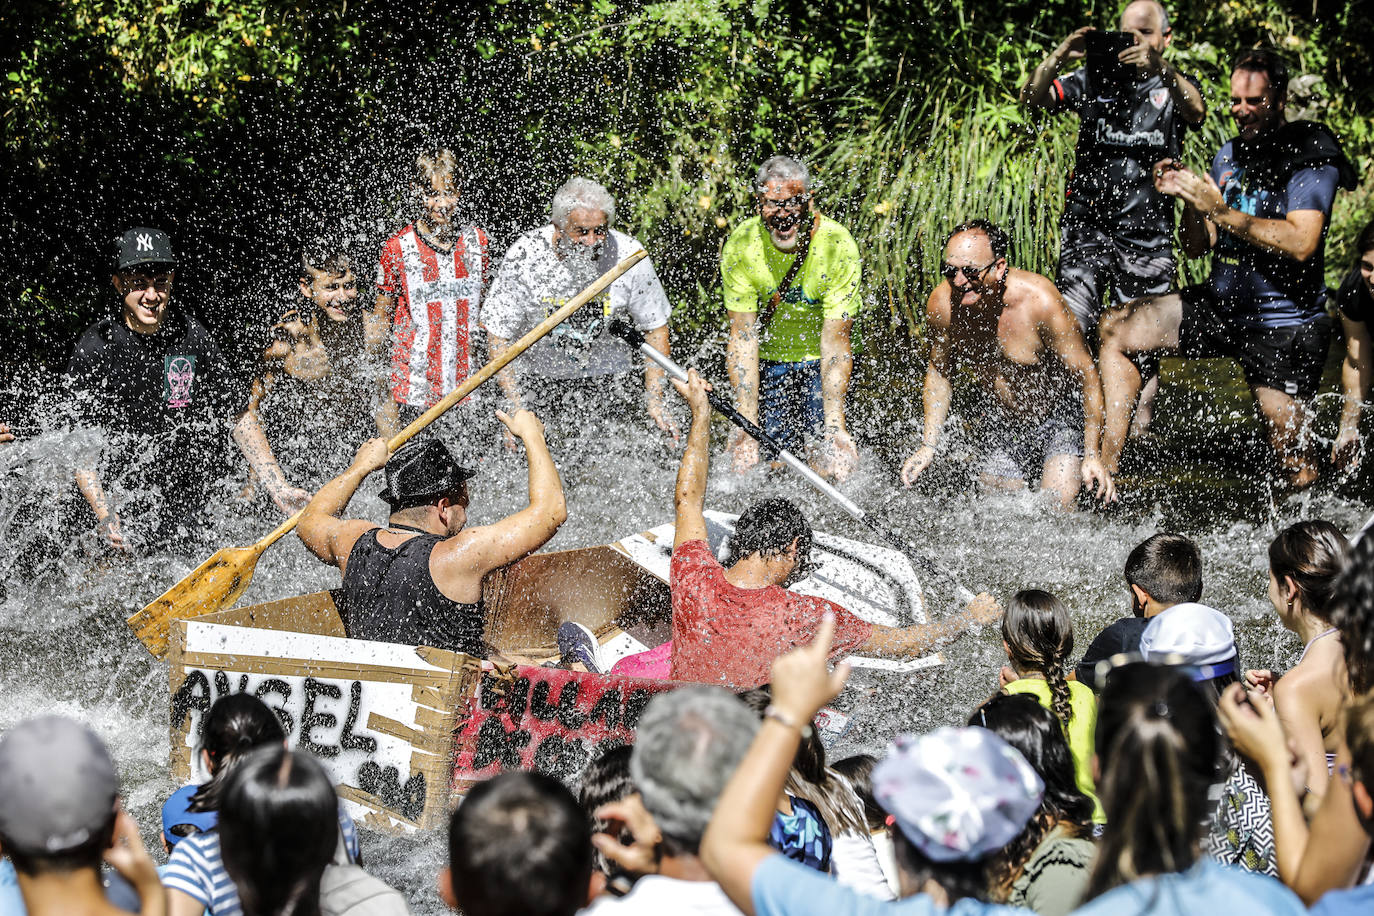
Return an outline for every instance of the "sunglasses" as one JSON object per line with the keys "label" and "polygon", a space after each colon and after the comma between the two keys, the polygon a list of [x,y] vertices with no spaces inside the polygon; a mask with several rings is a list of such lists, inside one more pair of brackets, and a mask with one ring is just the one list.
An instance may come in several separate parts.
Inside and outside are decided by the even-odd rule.
{"label": "sunglasses", "polygon": [[802,210],[810,200],[810,195],[803,194],[780,200],[762,198],[760,202],[761,208],[765,210]]}
{"label": "sunglasses", "polygon": [[946,280],[953,281],[956,275],[962,272],[966,280],[975,283],[981,283],[984,276],[998,261],[994,261],[980,268],[967,265],[954,265],[947,263],[943,263],[940,268],[940,273]]}

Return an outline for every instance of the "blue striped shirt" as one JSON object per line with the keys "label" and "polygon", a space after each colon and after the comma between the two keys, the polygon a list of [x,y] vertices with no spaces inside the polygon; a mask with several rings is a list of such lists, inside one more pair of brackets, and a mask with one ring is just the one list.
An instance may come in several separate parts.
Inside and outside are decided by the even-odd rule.
{"label": "blue striped shirt", "polygon": [[[169,890],[181,891],[205,907],[212,916],[242,916],[241,904],[235,884],[223,866],[218,830],[186,837],[176,844],[162,878],[163,885]],[[356,826],[340,803],[339,812],[339,824],[344,848],[349,862],[357,862],[359,851]]]}

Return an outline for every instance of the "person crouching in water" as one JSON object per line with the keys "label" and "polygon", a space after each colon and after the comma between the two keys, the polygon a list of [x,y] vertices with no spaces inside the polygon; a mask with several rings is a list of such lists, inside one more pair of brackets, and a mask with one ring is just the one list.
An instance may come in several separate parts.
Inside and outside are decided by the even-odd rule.
{"label": "person crouching in water", "polygon": [[[529,503],[526,508],[491,525],[467,529],[468,481],[475,473],[458,465],[447,449],[434,439],[404,447],[388,458],[387,441],[372,438],[359,449],[350,468],[324,486],[307,505],[297,531],[309,551],[344,574],[337,607],[349,638],[431,646],[485,658],[482,582],[485,574],[536,550],[552,537],[567,517],[562,484],[544,438],[543,425],[533,413],[522,409],[512,417],[498,411],[497,418],[525,444],[529,466]],[[363,519],[338,519],[365,478],[385,465],[387,485],[380,497],[392,507],[386,527]]]}

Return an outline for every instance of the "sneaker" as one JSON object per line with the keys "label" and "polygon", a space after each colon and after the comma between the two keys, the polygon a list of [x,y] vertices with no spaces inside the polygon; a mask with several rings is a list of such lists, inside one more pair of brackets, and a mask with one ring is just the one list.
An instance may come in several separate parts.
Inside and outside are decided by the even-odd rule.
{"label": "sneaker", "polygon": [[557,633],[557,643],[564,662],[579,662],[590,672],[603,675],[604,669],[599,650],[599,645],[594,633],[585,625],[570,621],[566,621],[560,624]]}

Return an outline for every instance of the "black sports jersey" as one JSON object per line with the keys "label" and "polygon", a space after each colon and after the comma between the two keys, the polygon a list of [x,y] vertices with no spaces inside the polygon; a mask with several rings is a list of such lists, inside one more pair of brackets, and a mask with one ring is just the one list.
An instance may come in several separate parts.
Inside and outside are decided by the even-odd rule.
{"label": "black sports jersey", "polygon": [[191,510],[203,505],[206,488],[224,476],[228,421],[242,396],[216,342],[195,318],[173,309],[157,333],[145,336],[128,329],[121,317],[106,318],[87,329],[79,338],[65,374],[72,394],[73,420],[105,429],[108,443],[101,476],[126,477],[138,489],[159,491],[165,502]]}
{"label": "black sports jersey", "polygon": [[[1142,250],[1151,251],[1170,247],[1174,221],[1173,200],[1153,189],[1152,168],[1159,159],[1181,156],[1184,134],[1189,125],[1178,112],[1172,96],[1160,77],[1154,76],[1131,87],[1129,96],[1120,100],[1105,97],[1091,85],[1085,68],[1053,81],[1051,106],[1076,113],[1080,118],[1075,167],[1068,181],[1065,220],[1075,219],[1089,223]],[[1193,77],[1183,77],[1198,86]]]}

